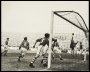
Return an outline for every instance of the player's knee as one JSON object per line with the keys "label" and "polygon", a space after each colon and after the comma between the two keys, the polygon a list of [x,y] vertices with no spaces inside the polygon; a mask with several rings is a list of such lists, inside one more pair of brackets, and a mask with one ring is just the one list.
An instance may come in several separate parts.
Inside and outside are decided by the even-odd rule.
{"label": "player's knee", "polygon": [[25,55],[22,55],[22,59],[24,56]]}
{"label": "player's knee", "polygon": [[4,51],[7,52],[7,50]]}
{"label": "player's knee", "polygon": [[22,56],[26,55],[24,54],[26,53],[21,53]]}
{"label": "player's knee", "polygon": [[38,54],[34,57],[37,58],[41,55]]}

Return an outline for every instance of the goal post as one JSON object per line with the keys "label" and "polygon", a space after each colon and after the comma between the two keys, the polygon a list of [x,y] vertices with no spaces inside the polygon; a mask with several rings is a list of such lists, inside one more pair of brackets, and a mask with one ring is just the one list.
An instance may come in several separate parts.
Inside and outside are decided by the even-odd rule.
{"label": "goal post", "polygon": [[52,43],[53,31],[53,23],[54,19],[53,21],[54,17],[54,12],[52,10],[51,14],[51,18],[50,31],[50,36],[49,45],[49,49],[48,62],[48,68],[50,68],[51,64],[51,49]]}
{"label": "goal post", "polygon": [[[88,34],[89,30],[88,32],[84,32],[85,36],[89,43],[89,38]],[[84,60],[85,62],[86,60],[86,50],[85,48]]]}
{"label": "goal post", "polygon": [[[52,67],[51,66],[51,48],[52,44],[53,32],[54,19],[54,15],[55,15],[68,22],[73,25],[79,29],[83,31],[86,38],[88,41],[87,34],[88,32],[89,34],[89,30],[83,18],[78,12],[72,11],[52,11],[51,13],[51,17],[50,30],[50,34],[49,47],[48,61],[48,68]],[[68,19],[68,16],[66,16],[71,14],[75,14],[74,17],[76,18],[73,18],[77,20],[77,23],[73,22],[76,20],[71,21],[73,20]],[[86,50],[85,48],[84,61],[86,61]],[[78,19],[79,17],[80,21]],[[71,15],[70,17],[72,17]],[[81,20],[81,24],[80,22]],[[59,14],[60,13],[62,14]],[[76,15],[76,16],[75,17],[75,15]]]}
{"label": "goal post", "polygon": [[[87,36],[87,32],[88,34],[89,30],[83,18],[78,12],[72,11],[54,11],[54,14],[60,17],[65,20],[71,24],[75,26],[84,32],[86,39],[88,39]],[[68,13],[66,14],[70,13],[68,14],[73,13],[74,13],[78,15],[81,19],[83,23],[84,27],[83,29],[83,27],[80,23],[76,17],[76,19],[78,22],[80,26],[79,26],[75,23],[74,22],[69,20],[70,19],[68,19],[63,16],[67,14],[61,15],[57,13]],[[86,61],[86,50],[85,48],[84,61]]]}
{"label": "goal post", "polygon": [[[85,31],[89,31],[85,22],[81,15],[79,13],[72,11],[55,11],[54,14],[60,17],[70,23],[77,27],[85,32]],[[78,26],[78,25],[71,21],[59,14],[57,13],[60,12],[70,12],[77,13],[81,18],[84,23],[85,26],[87,30],[84,29]],[[80,24],[80,23],[79,22],[79,24]]]}

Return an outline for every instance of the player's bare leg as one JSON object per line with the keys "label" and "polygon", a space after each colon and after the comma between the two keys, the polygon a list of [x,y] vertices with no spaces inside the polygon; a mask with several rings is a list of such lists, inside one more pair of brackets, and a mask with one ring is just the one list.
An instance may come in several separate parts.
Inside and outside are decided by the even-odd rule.
{"label": "player's bare leg", "polygon": [[34,68],[36,66],[33,65],[37,59],[37,57],[38,59],[40,55],[39,54],[35,56],[32,60],[29,65],[30,67]]}
{"label": "player's bare leg", "polygon": [[59,53],[59,59],[62,60],[63,60],[63,59]]}
{"label": "player's bare leg", "polygon": [[7,56],[7,54],[8,50],[4,50],[6,51],[2,52],[2,55]]}
{"label": "player's bare leg", "polygon": [[3,55],[5,54],[5,51],[4,51],[0,54]]}
{"label": "player's bare leg", "polygon": [[42,54],[43,58],[41,61],[41,65],[42,63],[44,67],[47,67],[47,63],[48,53],[48,46],[46,44],[43,49],[43,50]]}
{"label": "player's bare leg", "polygon": [[21,61],[21,57],[22,59],[25,55],[25,52],[24,54],[21,50],[21,52],[18,59],[19,63]]}
{"label": "player's bare leg", "polygon": [[41,61],[41,65],[42,63],[44,67],[47,67],[47,64],[48,54],[46,53],[42,55],[43,57]]}
{"label": "player's bare leg", "polygon": [[20,54],[19,58],[18,59],[19,62],[21,62],[21,58],[23,58],[25,56]]}
{"label": "player's bare leg", "polygon": [[58,47],[54,47],[54,54],[58,53],[59,55],[59,59],[62,60],[64,59],[61,57],[61,53],[62,53],[60,49]]}
{"label": "player's bare leg", "polygon": [[72,57],[74,58],[74,49],[72,49],[71,52]]}
{"label": "player's bare leg", "polygon": [[[43,59],[41,59],[41,65],[43,63]],[[44,54],[41,55],[44,57]]]}
{"label": "player's bare leg", "polygon": [[25,55],[20,55],[18,59],[19,62],[21,62],[21,58],[25,57],[23,56]]}
{"label": "player's bare leg", "polygon": [[36,66],[33,65],[34,63],[37,59],[38,58],[39,58],[41,50],[42,50],[42,46],[41,44],[38,48],[36,55],[32,60],[29,65],[30,67],[34,68]]}

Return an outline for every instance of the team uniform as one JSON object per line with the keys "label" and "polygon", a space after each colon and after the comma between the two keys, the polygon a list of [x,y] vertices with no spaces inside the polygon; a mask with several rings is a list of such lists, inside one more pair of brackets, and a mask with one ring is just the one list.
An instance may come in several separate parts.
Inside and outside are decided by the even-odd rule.
{"label": "team uniform", "polygon": [[[43,63],[44,66],[47,66],[47,62],[48,54],[49,40],[48,38],[39,38],[41,39],[37,39],[33,47],[35,47],[36,43],[39,42],[41,43],[39,44],[38,49],[36,55],[33,59],[30,64],[32,64],[29,66],[34,67],[33,65],[32,65],[40,55],[43,56],[43,60],[42,58],[41,63]],[[52,47],[52,52],[53,50],[55,54],[56,52],[56,51],[60,53],[61,53],[59,49],[56,47],[60,46],[56,43],[57,40],[53,38],[52,41],[53,42]],[[61,56],[60,57],[61,59]]]}
{"label": "team uniform", "polygon": [[20,50],[20,55],[18,59],[19,62],[20,60],[20,59],[24,57],[27,52],[27,51],[29,48],[29,42],[24,40],[23,41],[21,44],[19,48]]}
{"label": "team uniform", "polygon": [[32,67],[34,66],[32,66],[31,65],[32,64],[37,60],[38,57],[39,59],[39,56],[45,55],[46,52],[48,48],[49,42],[48,38],[44,38],[46,37],[39,39],[37,39],[34,45],[34,48],[36,43],[36,42],[40,42],[40,43],[37,49],[36,55],[32,60],[30,63],[31,68]]}
{"label": "team uniform", "polygon": [[42,38],[38,38],[40,39],[37,39],[33,47],[34,48],[35,48],[37,43],[38,43],[38,47],[42,41]]}
{"label": "team uniform", "polygon": [[76,45],[78,42],[75,43],[73,37],[72,37],[70,46],[71,50],[71,54],[74,54],[74,49]]}
{"label": "team uniform", "polygon": [[[35,48],[36,43],[39,42],[40,42],[39,46],[38,46],[36,55],[32,60],[29,65],[30,67],[34,67],[33,63],[34,65],[34,63],[37,59],[37,57],[38,59],[41,54],[42,56],[46,57],[46,54],[43,53],[46,53],[47,50],[49,45],[49,34],[47,32],[44,36],[44,38],[38,39],[36,41],[34,45]],[[44,63],[43,65],[45,65]],[[45,49],[44,50],[44,48],[45,48]]]}
{"label": "team uniform", "polygon": [[80,49],[79,50],[82,55],[83,52],[83,46],[81,41],[80,44]]}
{"label": "team uniform", "polygon": [[8,49],[9,45],[8,44],[8,40],[6,40],[5,43],[4,47],[4,51],[1,53],[5,55],[3,56],[7,56]]}
{"label": "team uniform", "polygon": [[53,42],[52,46],[52,50],[53,54],[52,57],[54,60],[55,54],[56,53],[60,54],[59,55],[60,60],[62,60],[61,53],[61,51],[59,45],[57,41],[58,40],[53,38],[52,40]]}
{"label": "team uniform", "polygon": [[35,48],[37,43],[38,43],[37,52],[37,53],[35,54],[40,55],[44,54],[47,50],[47,44],[49,43],[48,39],[44,38],[39,38],[41,39],[37,39],[33,47],[34,48]]}

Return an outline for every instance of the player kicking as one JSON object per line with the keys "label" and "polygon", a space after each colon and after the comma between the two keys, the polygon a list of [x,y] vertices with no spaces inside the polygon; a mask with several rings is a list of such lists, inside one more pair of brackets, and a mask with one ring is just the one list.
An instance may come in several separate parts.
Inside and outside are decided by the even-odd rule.
{"label": "player kicking", "polygon": [[20,46],[19,45],[20,54],[18,60],[20,63],[21,59],[21,57],[22,59],[25,55],[27,51],[28,49],[29,51],[29,42],[27,41],[27,37],[24,37],[24,39]]}
{"label": "player kicking", "polygon": [[[47,50],[49,45],[49,34],[47,32],[44,37],[45,38],[37,39],[33,47],[35,47],[36,43],[39,42],[40,42],[39,46],[38,46],[36,55],[32,60],[29,65],[30,67],[34,68],[36,66],[33,65],[37,59],[37,57],[38,59],[41,53],[46,59],[45,55],[47,55],[43,53],[46,53]],[[42,65],[46,66],[46,62],[45,64]]]}
{"label": "player kicking", "polygon": [[9,45],[8,46],[9,38],[7,38],[6,42],[5,40],[4,51],[3,50],[2,55],[7,56],[8,49]]}
{"label": "player kicking", "polygon": [[[44,41],[43,38],[41,38],[36,40],[35,44],[34,44],[34,46],[33,45],[34,49],[36,44],[37,44],[38,41],[40,44],[39,46],[41,46],[41,44],[45,43],[45,45],[43,46],[43,48],[40,47],[40,48],[38,47],[38,49],[37,52],[39,52],[39,54],[36,55],[36,57],[32,60],[32,62],[30,63],[30,67],[34,67],[33,63],[36,61],[37,58],[40,56],[40,53],[42,51],[42,56],[43,56],[43,59],[41,60],[41,63],[43,63],[43,66],[47,66],[47,56],[48,56],[48,53],[47,54],[48,46],[49,46],[49,40],[47,40],[47,42]],[[53,48],[52,49],[55,49],[51,51],[55,51],[53,52],[55,54],[56,52],[62,53],[60,51],[57,47],[59,46],[57,43],[57,39],[52,38],[52,42],[53,42],[52,46]],[[62,60],[61,55],[59,55],[61,61]],[[42,49],[44,50],[42,51]],[[47,34],[47,35],[49,35]],[[54,48],[54,47],[56,47]],[[48,38],[49,38],[49,37]],[[56,48],[57,48],[57,49]],[[41,50],[40,49],[41,49]]]}

